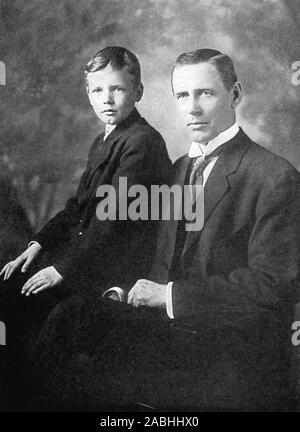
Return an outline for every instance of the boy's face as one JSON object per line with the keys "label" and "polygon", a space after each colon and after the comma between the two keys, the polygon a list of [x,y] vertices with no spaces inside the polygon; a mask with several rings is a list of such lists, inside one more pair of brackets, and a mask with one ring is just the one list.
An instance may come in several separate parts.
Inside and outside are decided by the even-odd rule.
{"label": "boy's face", "polygon": [[87,90],[90,102],[98,118],[106,124],[117,124],[129,116],[134,107],[136,102],[140,100],[142,96],[142,85],[136,86],[134,85],[133,78],[128,72],[126,67],[120,70],[115,70],[108,64],[104,69],[87,74],[87,81],[88,85]]}

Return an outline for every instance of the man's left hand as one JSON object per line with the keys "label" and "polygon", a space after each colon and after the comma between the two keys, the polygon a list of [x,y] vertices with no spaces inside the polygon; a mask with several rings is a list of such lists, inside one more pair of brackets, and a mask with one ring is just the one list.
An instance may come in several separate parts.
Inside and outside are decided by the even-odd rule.
{"label": "man's left hand", "polygon": [[57,286],[63,279],[62,277],[53,266],[51,266],[41,270],[31,277],[25,284],[22,288],[21,293],[27,296],[32,294],[36,294],[44,290]]}
{"label": "man's left hand", "polygon": [[161,284],[156,283],[149,280],[143,279],[139,279],[136,283],[131,289],[129,293],[127,302],[135,307],[144,306],[155,307],[159,307],[166,308],[166,293],[167,285]]}

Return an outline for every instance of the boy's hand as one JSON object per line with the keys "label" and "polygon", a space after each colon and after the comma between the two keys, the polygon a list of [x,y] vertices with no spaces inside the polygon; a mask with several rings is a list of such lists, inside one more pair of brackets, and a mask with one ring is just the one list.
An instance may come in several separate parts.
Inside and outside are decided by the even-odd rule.
{"label": "boy's hand", "polygon": [[36,294],[46,289],[52,288],[56,286],[63,281],[63,277],[57,271],[53,266],[50,266],[41,270],[31,277],[25,284],[22,288],[21,293],[27,296],[32,294]]}
{"label": "boy's hand", "polygon": [[2,269],[0,273],[0,277],[4,274],[3,280],[8,280],[17,269],[23,264],[22,269],[21,267],[21,272],[24,273],[27,271],[33,260],[37,257],[39,253],[42,248],[40,244],[36,242],[34,242],[20,255],[14,260],[7,263]]}

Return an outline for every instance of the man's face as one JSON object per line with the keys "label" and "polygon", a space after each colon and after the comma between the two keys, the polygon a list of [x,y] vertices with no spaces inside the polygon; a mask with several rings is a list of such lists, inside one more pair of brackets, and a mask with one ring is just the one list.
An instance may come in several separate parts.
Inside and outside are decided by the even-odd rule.
{"label": "man's face", "polygon": [[115,70],[109,65],[104,68],[104,69],[94,72],[88,74],[87,77],[88,88],[87,89],[90,102],[98,118],[106,124],[117,124],[129,116],[135,105],[135,103],[142,97],[142,87],[140,84],[137,88],[134,84],[133,77],[127,72],[126,68],[119,70]]}
{"label": "man's face", "polygon": [[177,107],[180,113],[193,141],[202,143],[206,143],[231,126],[235,120],[235,108],[237,104],[234,99],[234,89],[229,91],[225,88],[220,75],[215,66],[208,63],[201,63],[189,65],[177,66],[173,73],[173,89]]}

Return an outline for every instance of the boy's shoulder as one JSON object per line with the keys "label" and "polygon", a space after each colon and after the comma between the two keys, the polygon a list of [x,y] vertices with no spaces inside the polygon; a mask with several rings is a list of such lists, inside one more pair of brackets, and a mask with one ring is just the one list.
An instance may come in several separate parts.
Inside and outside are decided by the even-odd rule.
{"label": "boy's shoulder", "polygon": [[114,141],[115,139],[119,140],[120,145],[127,143],[133,145],[134,143],[139,144],[139,143],[150,144],[153,146],[158,145],[165,145],[165,141],[161,135],[145,118],[140,115],[135,108],[132,113],[125,121],[118,125],[111,135],[110,139]]}
{"label": "boy's shoulder", "polygon": [[123,130],[125,135],[126,132],[130,134],[140,133],[145,134],[153,134],[159,136],[161,136],[159,132],[143,117],[142,117],[136,109],[134,109],[130,116],[125,120],[123,125],[118,125],[116,129],[121,129]]}
{"label": "boy's shoulder", "polygon": [[[165,146],[165,141],[159,132],[143,117],[139,113],[135,108],[127,118],[118,124],[114,130],[109,134],[105,141],[108,145],[113,144],[115,145],[115,149],[122,148],[127,145],[132,146],[144,144],[147,145],[151,143],[152,147],[157,145],[161,146]],[[95,139],[89,151],[89,157],[93,157],[94,150],[101,146],[105,133],[103,130]]]}

